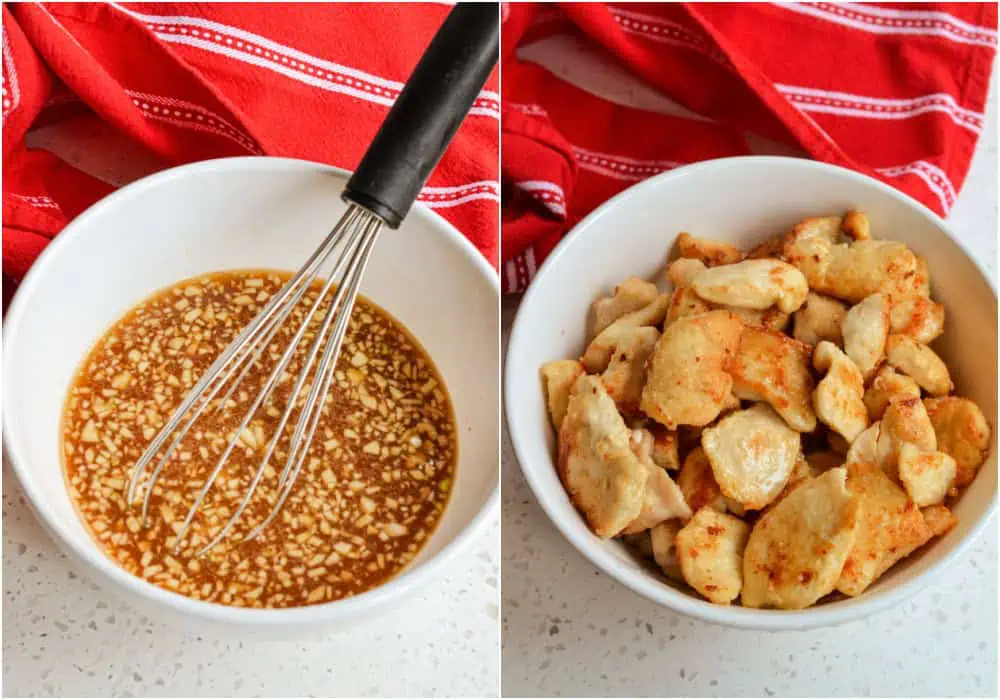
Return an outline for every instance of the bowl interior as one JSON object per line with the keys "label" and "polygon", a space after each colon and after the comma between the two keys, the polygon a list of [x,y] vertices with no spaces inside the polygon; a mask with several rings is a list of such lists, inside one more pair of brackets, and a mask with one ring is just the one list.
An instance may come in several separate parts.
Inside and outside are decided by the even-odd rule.
{"label": "bowl interior", "polygon": [[601,540],[591,534],[563,491],[554,467],[555,435],[549,424],[539,378],[539,367],[548,360],[580,356],[585,342],[585,321],[591,301],[631,275],[653,279],[660,271],[679,231],[748,248],[773,234],[783,232],[806,216],[837,215],[854,208],[868,213],[874,237],[899,240],[929,260],[934,298],[946,306],[946,330],[934,346],[950,369],[959,394],[973,399],[996,428],[997,348],[997,303],[995,293],[979,268],[949,236],[942,222],[926,209],[884,185],[842,169],[798,159],[752,157],[721,160],[690,166],[642,183],[610,201],[577,226],[543,266],[521,303],[506,358],[505,406],[512,441],[528,483],[555,524],[591,560],[640,593],[660,603],[712,621],[751,627],[796,627],[831,623],[870,612],[901,598],[902,587],[943,563],[985,522],[993,506],[997,481],[996,436],[989,459],[955,508],[960,524],[944,537],[891,570],[858,599],[834,602],[796,613],[716,607],[667,584],[666,580],[634,559],[619,543]]}
{"label": "bowl interior", "polygon": [[[21,288],[6,324],[4,409],[7,446],[31,500],[57,535],[79,553],[97,549],[75,514],[65,488],[58,451],[60,418],[65,392],[81,359],[106,328],[136,303],[158,289],[188,277],[220,269],[247,268],[298,269],[334,225],[345,207],[340,197],[345,175],[325,166],[279,159],[242,158],[209,162],[169,171],[138,183],[105,200],[77,219],[35,266]],[[459,460],[453,494],[437,530],[408,571],[420,568],[460,535],[494,499],[497,488],[498,418],[497,336],[498,318],[496,274],[474,248],[443,220],[418,206],[399,230],[381,232],[360,291],[401,320],[423,344],[439,368],[453,399],[459,430]]]}

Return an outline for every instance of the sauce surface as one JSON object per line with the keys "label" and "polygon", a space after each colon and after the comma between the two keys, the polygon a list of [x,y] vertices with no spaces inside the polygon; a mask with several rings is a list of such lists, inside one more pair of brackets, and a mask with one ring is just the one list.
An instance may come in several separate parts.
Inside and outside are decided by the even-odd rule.
{"label": "sauce surface", "polygon": [[[140,456],[205,369],[290,277],[270,270],[217,273],[187,280],[154,294],[120,319],[91,350],[69,391],[63,417],[63,461],[71,498],[95,540],[122,568],[160,587],[195,598],[234,606],[279,608],[315,604],[351,596],[385,582],[412,560],[436,526],[450,493],[457,457],[457,438],[451,401],[431,359],[400,322],[363,297],[357,298],[330,389],[302,470],[277,518],[251,542],[242,537],[263,520],[276,499],[301,401],[296,404],[246,511],[223,542],[200,557],[195,556],[237,509],[272,441],[321,318],[313,318],[270,399],[253,414],[175,553],[176,538],[188,511],[320,290],[314,285],[268,346],[264,360],[252,366],[222,410],[223,389],[191,428],[166,464],[151,494],[147,523],[141,523],[141,487],[136,504],[126,504],[129,481]],[[159,458],[147,468],[147,480]]]}

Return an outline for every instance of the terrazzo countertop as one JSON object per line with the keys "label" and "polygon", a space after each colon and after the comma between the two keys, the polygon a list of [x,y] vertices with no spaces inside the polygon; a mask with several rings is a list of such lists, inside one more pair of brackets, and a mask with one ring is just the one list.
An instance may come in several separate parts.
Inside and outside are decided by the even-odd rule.
{"label": "terrazzo countertop", "polygon": [[[523,478],[505,432],[502,450],[503,535],[502,540],[502,692],[504,696],[809,696],[997,696],[997,518],[943,578],[902,605],[861,621],[813,631],[769,633],[728,629],[681,616],[645,600],[594,567],[563,538],[544,514]],[[997,239],[997,132],[996,77],[994,73],[985,129],[968,178],[948,221],[996,279]],[[595,92],[628,103],[655,109],[660,98],[629,90],[620,74]],[[542,48],[535,46],[533,56],[565,76],[568,70]],[[504,343],[516,311],[514,301],[504,300]],[[586,77],[592,81],[599,72],[598,66]]]}
{"label": "terrazzo countertop", "polygon": [[[499,682],[498,523],[494,523],[468,551],[448,564],[443,575],[405,603],[379,618],[338,634],[292,641],[248,641],[233,636],[196,636],[150,621],[83,577],[60,551],[32,514],[17,481],[5,460],[3,475],[3,695],[61,697],[192,697],[207,696],[256,697],[416,697],[497,696]],[[120,184],[163,167],[147,154],[133,152],[120,137],[92,125],[80,125],[72,131],[49,131],[35,135],[33,144],[53,149],[70,162],[103,179]]]}

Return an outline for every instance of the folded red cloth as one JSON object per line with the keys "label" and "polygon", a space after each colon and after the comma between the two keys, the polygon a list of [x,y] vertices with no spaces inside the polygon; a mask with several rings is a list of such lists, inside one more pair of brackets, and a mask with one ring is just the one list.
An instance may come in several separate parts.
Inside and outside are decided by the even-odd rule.
{"label": "folded red cloth", "polygon": [[[46,243],[76,215],[111,189],[45,152],[24,147],[24,137],[32,126],[57,121],[100,118],[166,161],[180,163],[225,156],[270,155],[301,158],[353,169],[418,59],[450,8],[442,4],[329,4],[129,3],[125,5],[89,3],[22,4],[3,6],[3,276],[19,280]],[[420,199],[454,224],[496,265],[498,254],[498,81],[496,70],[422,193]]]}
{"label": "folded red cloth", "polygon": [[[523,291],[537,267],[568,229],[602,202],[640,180],[686,163],[753,152],[747,139],[759,136],[806,152],[810,157],[860,171],[895,186],[945,216],[962,185],[982,127],[990,74],[997,45],[997,5],[993,3],[738,3],[559,3],[509,3],[502,12],[502,174],[503,178],[502,247],[504,290]],[[531,44],[562,35],[591,43],[650,86],[690,111],[689,117],[658,114],[616,104],[583,91],[517,54]],[[579,59],[568,51],[560,59],[563,69]]]}

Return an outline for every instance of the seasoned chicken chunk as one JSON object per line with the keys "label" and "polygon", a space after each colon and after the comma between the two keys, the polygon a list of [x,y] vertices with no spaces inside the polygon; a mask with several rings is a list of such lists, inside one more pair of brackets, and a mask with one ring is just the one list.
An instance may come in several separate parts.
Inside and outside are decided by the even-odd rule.
{"label": "seasoned chicken chunk", "polygon": [[679,441],[676,431],[669,431],[652,421],[631,417],[628,422],[632,430],[632,441],[633,449],[642,461],[651,461],[660,468],[675,471],[680,469],[679,450]]}
{"label": "seasoned chicken chunk", "polygon": [[858,498],[845,488],[846,469],[834,468],[817,477],[803,480],[757,520],[749,537],[743,560],[744,581],[742,602],[745,607],[758,608],[801,609],[809,606],[832,591],[836,585],[845,561],[854,544],[860,518]]}
{"label": "seasoned chicken chunk", "polygon": [[669,281],[676,287],[689,287],[697,275],[707,269],[707,265],[700,260],[692,258],[683,257],[669,263],[666,270]]}
{"label": "seasoned chicken chunk", "polygon": [[691,287],[692,280],[708,268],[702,261],[694,258],[678,258],[667,266],[667,277],[674,286],[674,290],[670,294],[670,305],[667,311],[667,317],[664,323],[664,328],[680,318],[706,313],[712,310],[712,305],[697,295]]}
{"label": "seasoned chicken chunk", "polygon": [[781,311],[774,307],[763,310],[748,309],[726,305],[724,308],[730,311],[740,318],[744,325],[755,327],[769,331],[780,332],[786,329],[791,319],[791,315]]}
{"label": "seasoned chicken chunk", "polygon": [[642,393],[640,408],[649,416],[669,429],[675,429],[679,425],[705,425],[715,419],[731,396],[732,379],[725,369],[736,350],[742,326],[736,317],[725,311],[712,311],[705,314],[680,319],[666,327],[651,355],[647,381]]}
{"label": "seasoned chicken chunk", "polygon": [[888,363],[898,370],[914,379],[920,387],[933,396],[944,396],[952,390],[953,386],[947,366],[928,346],[919,344],[907,335],[894,334],[889,336],[887,346]]}
{"label": "seasoned chicken chunk", "polygon": [[706,265],[698,259],[681,258],[669,264],[666,275],[676,287],[671,296],[671,301],[666,320],[667,324],[681,317],[699,314],[718,308],[728,310],[738,316],[744,324],[775,331],[785,330],[791,316],[774,307],[761,310],[743,308],[734,306],[711,304],[697,295],[691,287],[691,283],[695,276],[706,269]]}
{"label": "seasoned chicken chunk", "polygon": [[647,462],[651,460],[653,445],[653,435],[649,430],[642,426],[641,422],[631,419],[626,421],[626,425],[630,430],[629,440],[631,449],[640,462]]}
{"label": "seasoned chicken chunk", "polygon": [[645,307],[621,316],[598,334],[587,347],[581,361],[587,373],[601,373],[605,371],[619,342],[624,338],[631,336],[636,328],[647,326],[657,326],[664,320],[670,301],[670,294],[662,294]]}
{"label": "seasoned chicken chunk", "polygon": [[655,526],[649,531],[654,560],[666,576],[673,581],[684,582],[683,576],[677,554],[676,543],[676,535],[684,525],[678,520],[669,520]]}
{"label": "seasoned chicken chunk", "polygon": [[937,450],[936,436],[929,415],[922,401],[916,398],[900,398],[891,401],[885,412],[881,421],[882,433],[887,435],[897,442],[910,442],[915,444],[922,450]]}
{"label": "seasoned chicken chunk", "polygon": [[630,433],[611,398],[598,377],[582,375],[574,383],[559,436],[558,473],[572,502],[583,515],[591,529],[600,537],[613,537],[638,517],[643,507],[649,470],[635,455],[630,444]]}
{"label": "seasoned chicken chunk", "polygon": [[905,288],[908,288],[910,292],[929,298],[931,295],[931,289],[929,265],[924,257],[917,255],[916,274],[909,281],[909,285],[903,285],[905,289],[899,293],[906,295],[908,293]]}
{"label": "seasoned chicken chunk", "polygon": [[844,234],[854,240],[868,240],[871,238],[870,231],[870,224],[868,219],[864,212],[852,211],[845,214],[841,224],[841,229]]}
{"label": "seasoned chicken chunk", "polygon": [[729,367],[733,382],[733,394],[740,399],[767,402],[791,427],[800,432],[810,432],[816,428],[816,416],[813,410],[811,397],[814,381],[809,369],[810,347],[782,334],[751,327],[744,327],[740,337],[738,349]]}
{"label": "seasoned chicken chunk", "polygon": [[692,450],[686,457],[677,479],[677,483],[689,507],[696,512],[703,507],[711,507],[721,512],[726,512],[727,508],[724,497],[714,477],[711,465],[703,449],[699,446]]}
{"label": "seasoned chicken chunk", "polygon": [[794,315],[793,333],[796,340],[814,346],[824,339],[838,345],[843,345],[842,325],[848,309],[847,305],[840,301],[833,298],[810,292],[802,306]]}
{"label": "seasoned chicken chunk", "polygon": [[677,235],[676,244],[680,257],[686,259],[697,259],[710,267],[735,263],[743,259],[743,253],[737,248],[728,244],[694,237],[685,232]]}
{"label": "seasoned chicken chunk", "polygon": [[802,271],[806,278],[811,291],[819,291],[830,294],[827,278],[827,271],[835,250],[842,248],[841,255],[847,254],[849,248],[847,244],[837,245],[841,234],[842,217],[809,217],[798,223],[786,236],[782,248],[781,257]]}
{"label": "seasoned chicken chunk", "polygon": [[723,494],[748,509],[759,509],[765,507],[779,495],[789,479],[801,450],[800,435],[792,429],[766,404],[756,404],[751,408],[730,414],[702,432],[702,446],[711,464],[713,474]]}
{"label": "seasoned chicken chunk", "polygon": [[869,296],[848,310],[843,322],[844,351],[866,378],[870,377],[883,358],[889,333],[889,307],[887,297],[879,292]]}
{"label": "seasoned chicken chunk", "polygon": [[651,458],[654,463],[661,468],[673,471],[680,469],[679,448],[679,440],[676,431],[669,431],[657,425],[651,425],[650,429],[653,439]]}
{"label": "seasoned chicken chunk", "polygon": [[955,526],[958,521],[950,509],[942,505],[933,505],[921,510],[926,525],[932,536],[940,536],[945,534]]}
{"label": "seasoned chicken chunk", "polygon": [[971,483],[979,469],[985,461],[989,450],[991,434],[990,426],[982,412],[976,404],[968,399],[956,397],[926,398],[924,405],[935,433],[938,449],[954,458],[956,462],[957,470],[955,485],[960,487]]}
{"label": "seasoned chicken chunk", "polygon": [[619,318],[627,314],[643,308],[650,304],[660,295],[654,283],[635,277],[631,277],[618,285],[610,296],[597,299],[592,305],[592,320],[589,338],[593,338]]}
{"label": "seasoned chicken chunk", "polygon": [[684,579],[694,590],[713,603],[728,604],[739,596],[742,586],[742,558],[750,528],[740,519],[706,507],[699,510],[676,535],[676,551]]}
{"label": "seasoned chicken chunk", "polygon": [[816,414],[823,423],[844,437],[848,442],[852,442],[868,425],[867,411],[863,401],[864,387],[861,373],[852,360],[835,345],[827,341],[821,341],[816,347],[813,362],[817,370],[826,374],[815,390],[813,397]]}
{"label": "seasoned chicken chunk", "polygon": [[638,411],[641,393],[646,381],[647,371],[647,361],[659,337],[659,333],[655,327],[643,326],[633,329],[619,338],[607,367],[601,376],[607,391],[623,414],[632,414]]}
{"label": "seasoned chicken chunk", "polygon": [[856,437],[849,447],[844,458],[844,464],[849,465],[855,463],[864,463],[877,464],[879,459],[879,441],[881,433],[881,422],[875,422]]}
{"label": "seasoned chicken chunk", "polygon": [[733,264],[710,268],[698,274],[690,284],[698,296],[713,303],[763,310],[773,306],[786,313],[791,313],[797,310],[805,300],[809,290],[805,278],[799,270],[779,260],[760,259],[743,261]]}
{"label": "seasoned chicken chunk", "polygon": [[786,494],[798,481],[818,475],[813,473],[812,467],[806,459],[804,455],[800,454],[797,458],[785,490]]}
{"label": "seasoned chicken chunk", "polygon": [[876,464],[859,462],[848,465],[847,488],[861,499],[861,521],[855,541],[841,572],[836,589],[848,596],[858,596],[893,565],[926,542],[931,534],[919,509],[907,496]]}
{"label": "seasoned chicken chunk", "polygon": [[836,287],[843,291],[834,295],[854,302],[877,291],[891,294],[928,293],[926,263],[904,244],[895,241],[875,240],[861,240],[850,244],[848,256],[835,256],[827,270],[829,280],[843,279],[844,283],[835,282]]}
{"label": "seasoned chicken chunk", "polygon": [[883,365],[876,374],[864,395],[864,402],[867,409],[869,418],[873,421],[880,420],[889,402],[894,399],[920,398],[920,388],[912,378],[897,372],[890,365]]}
{"label": "seasoned chicken chunk", "polygon": [[683,494],[667,472],[653,460],[656,439],[650,430],[640,428],[632,430],[630,442],[633,452],[642,464],[647,467],[650,475],[646,483],[642,508],[638,516],[622,530],[622,535],[632,535],[645,531],[664,520],[678,518],[685,520],[691,517],[692,511],[685,502]]}
{"label": "seasoned chicken chunk", "polygon": [[648,529],[666,520],[678,518],[686,521],[693,514],[679,488],[666,471],[647,460],[645,464],[649,473],[644,492],[643,503],[638,516],[622,529],[622,534],[634,534]]}
{"label": "seasoned chicken chunk", "polygon": [[937,444],[934,430],[924,405],[918,398],[894,399],[886,409],[880,424],[880,431],[877,447],[877,463],[893,480],[898,482],[898,457],[900,447],[905,443],[911,443],[925,451],[937,451]]}
{"label": "seasoned chicken chunk", "polygon": [[898,450],[898,470],[901,483],[913,502],[921,508],[942,503],[954,483],[957,470],[955,460],[944,452],[925,451],[911,443],[903,443]]}
{"label": "seasoned chicken chunk", "polygon": [[751,249],[745,257],[749,259],[774,258],[780,258],[782,255],[786,234],[782,233],[772,235]]}
{"label": "seasoned chicken chunk", "polygon": [[892,293],[915,293],[920,273],[920,264],[915,254],[902,243],[879,240],[858,240],[848,243],[838,243],[842,221],[839,217],[809,218],[799,223],[787,237],[782,256],[804,274],[812,291],[856,303],[877,292]]}
{"label": "seasoned chicken chunk", "polygon": [[926,345],[942,334],[944,328],[945,312],[943,305],[932,301],[926,296],[915,293],[906,295],[892,295],[889,301],[890,333],[909,336],[918,343]]}
{"label": "seasoned chicken chunk", "polygon": [[690,286],[676,287],[670,294],[670,298],[664,326],[668,326],[681,318],[703,314],[713,310],[713,305],[700,298]]}
{"label": "seasoned chicken chunk", "polygon": [[550,418],[554,428],[558,432],[565,415],[571,389],[576,379],[584,373],[583,365],[575,360],[558,360],[544,364],[541,370],[544,390],[546,395]]}

